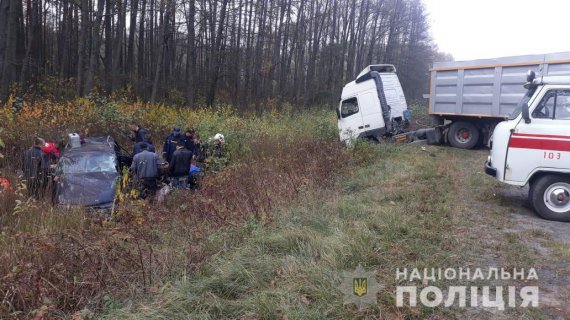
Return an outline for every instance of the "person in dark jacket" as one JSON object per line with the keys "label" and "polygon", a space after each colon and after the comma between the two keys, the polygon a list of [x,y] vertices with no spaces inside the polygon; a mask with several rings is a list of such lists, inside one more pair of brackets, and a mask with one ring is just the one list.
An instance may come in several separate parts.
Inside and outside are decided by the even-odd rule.
{"label": "person in dark jacket", "polygon": [[191,166],[192,155],[192,151],[186,149],[183,141],[179,141],[176,146],[176,150],[173,154],[171,163],[169,167],[169,175],[172,179],[172,188],[186,188],[188,180],[190,166]]}
{"label": "person in dark jacket", "polygon": [[170,134],[166,137],[163,149],[163,158],[170,164],[171,164],[172,156],[175,151],[176,151],[176,147],[177,143],[183,139],[180,132],[180,127],[176,126]]}
{"label": "person in dark jacket", "polygon": [[49,157],[41,150],[45,145],[45,141],[40,138],[36,138],[34,142],[34,146],[26,151],[25,152],[23,158],[23,165],[22,169],[28,192],[28,196],[32,196],[38,199],[43,196],[48,179],[49,165]]}
{"label": "person in dark jacket", "polygon": [[185,148],[193,152],[194,154],[194,147],[195,149],[194,140],[194,131],[193,129],[189,129],[187,130],[186,130],[184,138]]}
{"label": "person in dark jacket", "polygon": [[145,141],[141,142],[135,143],[133,152],[133,156],[143,151],[143,145],[146,145],[149,152],[156,153],[155,147],[153,146],[151,142]]}
{"label": "person in dark jacket", "polygon": [[200,168],[204,164],[207,154],[207,145],[202,144],[200,136],[197,132],[194,135],[194,157],[196,160],[197,164]]}
{"label": "person in dark jacket", "polygon": [[135,175],[141,181],[141,197],[144,198],[155,195],[158,185],[158,180],[160,176],[161,168],[161,163],[158,155],[149,151],[148,148],[148,144],[145,143],[141,145],[142,151],[134,156],[132,164],[130,168],[131,173]]}
{"label": "person in dark jacket", "polygon": [[136,123],[133,122],[130,127],[131,130],[134,134],[131,140],[136,143],[141,142],[147,141],[146,134],[147,134],[147,130],[141,127]]}

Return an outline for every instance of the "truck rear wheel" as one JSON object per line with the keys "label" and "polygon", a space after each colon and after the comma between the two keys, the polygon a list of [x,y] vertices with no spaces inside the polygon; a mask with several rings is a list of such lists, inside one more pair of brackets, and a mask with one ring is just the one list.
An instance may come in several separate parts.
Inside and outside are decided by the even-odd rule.
{"label": "truck rear wheel", "polygon": [[546,175],[541,177],[540,177],[531,183],[529,195],[533,207],[538,214],[540,216],[545,219],[557,221],[570,222],[570,178],[568,177],[557,175]]}
{"label": "truck rear wheel", "polygon": [[474,125],[468,122],[453,122],[448,131],[448,135],[447,135],[449,143],[454,147],[464,149],[471,149],[475,147],[479,141],[480,133],[479,129]]}

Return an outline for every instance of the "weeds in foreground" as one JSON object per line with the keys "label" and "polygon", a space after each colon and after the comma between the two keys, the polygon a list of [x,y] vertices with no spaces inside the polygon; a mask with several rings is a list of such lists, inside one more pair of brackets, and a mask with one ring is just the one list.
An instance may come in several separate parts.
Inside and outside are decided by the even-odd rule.
{"label": "weeds in foreground", "polygon": [[[444,165],[435,161],[415,146],[369,146],[378,158],[365,167],[357,168],[344,167],[349,171],[340,186],[324,189],[312,189],[302,195],[300,203],[285,209],[279,209],[271,225],[246,222],[249,235],[240,246],[232,250],[222,249],[223,255],[208,260],[196,269],[192,277],[181,279],[152,300],[110,311],[108,318],[145,318],[166,319],[199,318],[233,319],[238,318],[282,318],[297,319],[378,317],[388,319],[399,317],[428,317],[434,310],[396,309],[392,293],[396,283],[394,276],[396,268],[430,267],[446,263],[453,265],[459,259],[455,255],[456,241],[445,232],[453,225],[450,174]],[[343,305],[340,287],[342,271],[353,270],[358,264],[377,271],[378,280],[387,287],[379,296],[380,306],[361,311]]]}
{"label": "weeds in foreground", "polygon": [[[205,177],[200,191],[175,191],[161,206],[126,198],[118,206],[111,221],[103,215],[53,207],[46,202],[26,200],[25,191],[2,194],[0,210],[0,313],[3,317],[26,318],[35,316],[60,317],[120,307],[125,299],[157,291],[171,280],[191,274],[203,261],[225,249],[232,247],[250,235],[250,231],[268,224],[275,219],[274,213],[309,190],[329,187],[345,165],[357,166],[359,160],[337,141],[333,122],[320,114],[288,115],[269,115],[259,118],[243,119],[231,114],[180,110],[157,106],[157,110],[143,106],[112,105],[105,112],[85,101],[80,116],[66,113],[61,105],[27,106],[17,113],[2,109],[0,117],[12,118],[14,122],[7,122],[6,159],[1,164],[12,180],[17,181],[16,172],[21,151],[25,148],[28,137],[17,133],[16,126],[31,126],[48,139],[64,133],[71,128],[87,126],[93,134],[120,135],[125,116],[135,115],[154,132],[166,131],[183,118],[206,132],[215,132],[221,127],[226,128],[230,148],[239,149],[229,166],[223,172]],[[230,239],[218,235],[229,234]]]}
{"label": "weeds in foreground", "polygon": [[[418,281],[402,283],[395,275],[397,269],[482,266],[485,250],[495,251],[505,255],[510,266],[528,262],[528,251],[517,242],[491,249],[481,246],[481,238],[470,238],[480,232],[489,233],[483,226],[472,226],[476,220],[470,206],[478,205],[468,195],[485,189],[486,185],[470,185],[477,173],[463,170],[462,165],[475,165],[481,157],[468,158],[452,149],[438,149],[436,159],[416,145],[371,145],[363,144],[354,149],[364,152],[368,146],[376,158],[363,167],[346,166],[340,184],[327,189],[312,189],[302,195],[294,205],[278,210],[272,224],[259,224],[252,216],[242,229],[246,236],[237,247],[228,248],[224,243],[231,242],[235,234],[222,232],[213,233],[211,248],[217,247],[219,254],[204,261],[190,277],[181,277],[171,285],[141,301],[107,311],[106,319],[266,319],[431,319],[466,318],[466,313],[474,313],[476,318],[489,318],[494,316],[485,310],[414,307],[396,308],[395,286],[400,285],[417,285],[419,289],[429,285],[441,286],[447,284]],[[355,269],[359,264],[377,272],[377,281],[384,286],[377,297],[378,305],[359,310],[353,306],[344,306],[341,288],[342,271]],[[510,310],[507,319],[536,318],[542,315],[537,309]],[[481,220],[497,214],[480,212]],[[466,233],[466,226],[479,229]]]}

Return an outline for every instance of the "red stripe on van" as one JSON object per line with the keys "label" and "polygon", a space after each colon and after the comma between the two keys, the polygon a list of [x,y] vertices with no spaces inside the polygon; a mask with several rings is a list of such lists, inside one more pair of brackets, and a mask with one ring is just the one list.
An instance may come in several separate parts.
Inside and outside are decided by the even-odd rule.
{"label": "red stripe on van", "polygon": [[510,139],[509,146],[511,148],[536,149],[540,150],[561,151],[570,151],[570,140],[567,141],[563,140],[556,140],[536,139],[532,139],[518,138],[514,136]]}
{"label": "red stripe on van", "polygon": [[527,134],[517,133],[513,133],[512,137],[526,137],[545,138],[566,139],[570,139],[570,136],[554,135],[550,135],[532,134]]}

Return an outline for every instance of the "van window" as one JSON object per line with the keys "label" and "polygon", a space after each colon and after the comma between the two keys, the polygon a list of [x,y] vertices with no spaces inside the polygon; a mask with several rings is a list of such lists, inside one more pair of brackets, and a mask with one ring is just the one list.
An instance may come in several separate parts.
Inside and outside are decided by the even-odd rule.
{"label": "van window", "polygon": [[358,102],[356,98],[352,98],[342,101],[341,108],[341,114],[342,118],[345,118],[355,114],[359,112]]}
{"label": "van window", "polygon": [[555,112],[554,117],[555,119],[570,120],[570,91],[566,90],[562,91],[558,91],[557,95]]}
{"label": "van window", "polygon": [[532,114],[533,118],[544,119],[559,119],[570,120],[570,90],[552,90],[547,92],[539,104],[535,109]]}

